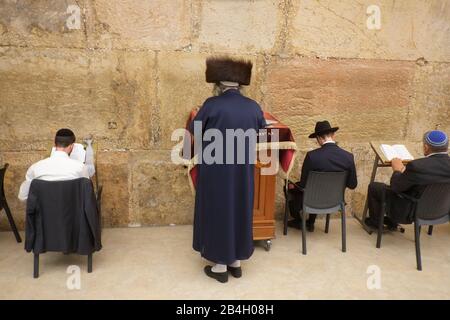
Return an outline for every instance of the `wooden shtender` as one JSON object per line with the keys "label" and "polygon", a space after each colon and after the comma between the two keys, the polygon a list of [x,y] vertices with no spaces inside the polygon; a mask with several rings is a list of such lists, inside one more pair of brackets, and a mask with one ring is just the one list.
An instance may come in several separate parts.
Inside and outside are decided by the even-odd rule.
{"label": "wooden shtender", "polygon": [[261,240],[265,241],[265,246],[266,250],[270,250],[271,244],[270,240],[275,238],[275,219],[274,215],[275,197],[276,175],[261,175],[261,168],[267,166],[259,162],[255,165],[254,182],[254,196],[253,219],[253,240]]}
{"label": "wooden shtender", "polygon": [[[412,145],[403,143],[395,142],[385,142],[373,141],[369,143],[375,154],[375,158],[369,184],[375,181],[376,174],[378,168],[383,167],[391,167],[391,161],[388,160],[381,149],[381,144],[387,144],[392,145],[397,144],[401,144],[405,145],[408,150],[415,159],[419,156],[413,152],[414,148]],[[359,221],[365,230],[370,234],[374,231],[366,225],[365,221],[368,214],[368,197],[366,196],[365,204],[362,216],[362,218],[353,213],[354,218]],[[412,160],[404,160],[403,163],[406,164]]]}

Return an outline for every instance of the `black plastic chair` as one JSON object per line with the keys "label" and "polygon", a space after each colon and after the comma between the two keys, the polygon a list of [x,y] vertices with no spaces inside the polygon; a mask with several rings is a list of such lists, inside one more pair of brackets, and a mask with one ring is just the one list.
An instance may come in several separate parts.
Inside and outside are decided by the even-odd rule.
{"label": "black plastic chair", "polygon": [[[101,226],[99,210],[101,200],[102,188],[100,187],[95,195],[91,180],[84,178],[62,181],[53,181],[33,180],[30,189],[30,194],[27,201],[26,217],[25,250],[34,254],[34,263],[33,278],[39,278],[39,264],[40,254],[47,252],[61,252],[65,254],[77,253],[81,255],[87,255],[87,270],[90,274],[93,269],[93,252],[101,250]],[[80,201],[80,197],[84,197],[84,208],[74,204]],[[77,197],[72,196],[74,192],[78,192]],[[84,188],[86,192],[76,191]],[[92,197],[88,194],[92,193]]]}
{"label": "black plastic chair", "polygon": [[7,202],[4,189],[4,180],[7,169],[9,165],[10,164],[6,163],[3,168],[0,168],[0,212],[3,208],[4,209],[8,219],[10,225],[13,232],[18,243],[22,242],[22,240],[18,231],[15,223],[10,209]]}
{"label": "black plastic chair", "polygon": [[[102,185],[99,185],[96,194],[96,198],[97,208],[100,220],[100,232],[103,229],[102,224],[101,207],[101,203],[103,187]],[[34,254],[34,266],[33,277],[38,279],[39,275],[39,254]],[[88,273],[92,273],[93,266],[93,256],[94,255],[90,254],[87,256],[88,260]]]}
{"label": "black plastic chair", "polygon": [[[415,198],[403,193],[399,193],[398,196],[407,199],[413,203],[413,209],[415,237],[416,260],[418,271],[422,270],[421,254],[420,247],[420,233],[422,225],[429,225],[428,235],[432,235],[433,225],[443,224],[449,222],[450,222],[450,183],[445,184],[433,184],[427,185],[419,198]],[[383,199],[383,209],[379,224],[376,248],[381,248],[382,227],[384,214],[386,211],[385,199]]]}
{"label": "black plastic chair", "polygon": [[326,214],[326,220],[325,233],[328,233],[329,229],[330,214],[339,211],[341,212],[342,240],[342,252],[346,252],[346,227],[345,204],[344,196],[345,192],[347,176],[347,172],[317,172],[313,171],[309,173],[306,186],[304,190],[303,199],[303,209],[301,214],[302,220],[302,252],[305,256],[307,252],[306,245],[306,214]]}

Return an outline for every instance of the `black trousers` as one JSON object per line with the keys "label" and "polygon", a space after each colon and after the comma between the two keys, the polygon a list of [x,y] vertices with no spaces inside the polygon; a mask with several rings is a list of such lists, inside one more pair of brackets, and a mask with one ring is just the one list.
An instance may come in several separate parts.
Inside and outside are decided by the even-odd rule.
{"label": "black trousers", "polygon": [[382,213],[382,198],[383,192],[385,192],[386,208],[386,215],[395,223],[412,223],[413,219],[412,214],[412,204],[408,200],[401,198],[394,192],[386,184],[378,182],[373,182],[369,184],[368,191],[368,200],[369,216],[370,220],[374,225],[378,225],[379,218]]}
{"label": "black trousers", "polygon": [[[291,217],[296,220],[300,220],[301,219],[300,214],[301,209],[302,211],[303,201],[303,191],[300,190],[296,188],[294,189],[290,189],[288,190],[291,199],[288,204],[289,204],[289,209]],[[309,214],[309,217],[307,221],[310,224],[314,224],[317,215],[315,214]]]}
{"label": "black trousers", "polygon": [[[387,192],[388,189],[386,184],[377,182],[371,182],[368,187],[368,202],[369,216],[370,220],[373,225],[378,225],[379,217],[382,213],[381,211],[382,207],[382,196],[383,192]],[[387,193],[386,196],[387,199]]]}

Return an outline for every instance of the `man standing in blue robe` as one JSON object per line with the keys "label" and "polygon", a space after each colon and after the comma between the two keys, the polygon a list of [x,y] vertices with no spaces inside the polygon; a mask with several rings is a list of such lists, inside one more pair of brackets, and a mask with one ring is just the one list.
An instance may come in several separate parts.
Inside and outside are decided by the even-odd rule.
{"label": "man standing in blue robe", "polygon": [[228,272],[238,279],[242,274],[240,261],[249,259],[253,252],[253,234],[254,166],[256,154],[256,143],[258,130],[266,126],[263,113],[258,103],[246,97],[240,92],[241,86],[250,84],[252,63],[248,61],[237,60],[229,58],[209,58],[206,62],[206,82],[215,84],[214,89],[217,95],[207,99],[191,123],[190,130],[194,135],[198,159],[198,175],[195,204],[193,247],[200,255],[216,265],[204,267],[206,275],[223,283],[228,282]]}

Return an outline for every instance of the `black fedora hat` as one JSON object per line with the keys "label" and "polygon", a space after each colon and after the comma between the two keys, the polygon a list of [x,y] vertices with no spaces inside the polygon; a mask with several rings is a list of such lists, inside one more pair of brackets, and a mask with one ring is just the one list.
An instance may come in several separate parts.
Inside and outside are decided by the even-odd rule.
{"label": "black fedora hat", "polygon": [[331,127],[330,123],[329,122],[325,120],[326,121],[320,121],[316,123],[314,133],[310,134],[309,137],[310,138],[315,138],[318,136],[329,133],[334,132],[335,132],[340,128],[338,127]]}

